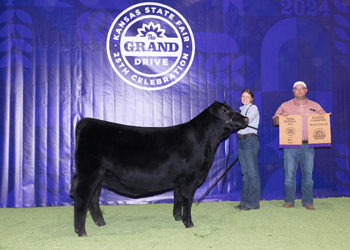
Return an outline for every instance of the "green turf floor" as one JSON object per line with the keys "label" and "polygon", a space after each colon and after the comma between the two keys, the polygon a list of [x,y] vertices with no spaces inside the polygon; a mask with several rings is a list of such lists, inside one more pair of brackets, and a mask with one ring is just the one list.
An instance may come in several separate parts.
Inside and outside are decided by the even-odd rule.
{"label": "green turf floor", "polygon": [[174,220],[172,216],[172,204],[135,205],[101,206],[107,226],[101,227],[96,226],[88,214],[86,226],[88,237],[80,238],[74,233],[73,222],[73,207],[4,208],[0,208],[0,249],[97,249],[116,249],[121,250],[144,249],[185,249],[192,250],[201,249],[335,249],[350,249],[350,197],[338,198],[314,199],[315,211],[309,211],[302,207],[299,199],[294,208],[282,208],[283,201],[261,201],[261,210],[241,211],[232,208],[239,202],[205,202],[197,206],[193,203],[192,212],[192,218],[195,228],[186,229],[182,223]]}

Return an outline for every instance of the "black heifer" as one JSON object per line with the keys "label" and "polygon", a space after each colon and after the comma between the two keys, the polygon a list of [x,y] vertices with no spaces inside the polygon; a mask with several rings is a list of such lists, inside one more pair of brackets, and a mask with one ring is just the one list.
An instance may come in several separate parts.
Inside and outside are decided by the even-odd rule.
{"label": "black heifer", "polygon": [[247,127],[248,119],[238,113],[225,103],[213,102],[213,104],[189,122],[179,125],[168,127],[133,127],[89,118],[85,118],[78,122],[76,129],[76,148],[75,157],[76,171],[72,181],[70,194],[74,199],[74,220],[75,232],[80,236],[87,236],[85,229],[86,212],[88,208],[94,222],[99,226],[106,225],[99,206],[99,197],[102,186],[127,196],[132,197],[145,196],[170,189],[174,189],[174,200],[173,215],[176,220],[182,220],[187,228],[194,226],[191,220],[191,208],[196,188],[205,181],[220,142],[225,139],[235,130]]}

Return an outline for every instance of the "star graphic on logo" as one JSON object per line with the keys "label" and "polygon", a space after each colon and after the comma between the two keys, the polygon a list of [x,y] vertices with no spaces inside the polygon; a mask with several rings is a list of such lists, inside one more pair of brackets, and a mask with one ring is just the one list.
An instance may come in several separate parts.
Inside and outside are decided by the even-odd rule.
{"label": "star graphic on logo", "polygon": [[165,34],[164,36],[165,30],[160,28],[160,24],[155,25],[152,21],[148,25],[143,23],[142,28],[137,29],[138,33],[139,34],[135,36],[138,37],[146,37],[151,40],[155,40],[158,37],[166,38]]}

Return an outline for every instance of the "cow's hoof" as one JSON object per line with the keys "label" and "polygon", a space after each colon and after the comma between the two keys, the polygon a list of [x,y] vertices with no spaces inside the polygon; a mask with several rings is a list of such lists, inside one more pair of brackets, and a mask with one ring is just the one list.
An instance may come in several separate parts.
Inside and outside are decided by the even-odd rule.
{"label": "cow's hoof", "polygon": [[77,230],[75,230],[75,233],[77,233],[79,237],[87,237],[88,236],[86,232],[85,233],[85,229],[84,232],[80,232]]}
{"label": "cow's hoof", "polygon": [[193,228],[194,227],[193,223],[191,223],[185,224],[184,222],[185,227],[188,228]]}
{"label": "cow's hoof", "polygon": [[99,227],[104,226],[107,224],[103,221],[104,222],[95,222],[95,224],[99,226]]}
{"label": "cow's hoof", "polygon": [[87,236],[86,232],[83,233],[79,234],[81,233],[77,233],[79,237],[88,237],[88,234]]}
{"label": "cow's hoof", "polygon": [[174,216],[175,220],[177,221],[181,221],[182,220],[182,216],[180,215],[178,216]]}

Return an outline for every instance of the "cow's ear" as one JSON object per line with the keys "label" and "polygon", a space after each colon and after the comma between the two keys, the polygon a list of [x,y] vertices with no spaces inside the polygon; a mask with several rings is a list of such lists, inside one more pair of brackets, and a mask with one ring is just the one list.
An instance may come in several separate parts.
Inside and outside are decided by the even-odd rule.
{"label": "cow's ear", "polygon": [[224,101],[223,104],[227,105],[226,101]]}

